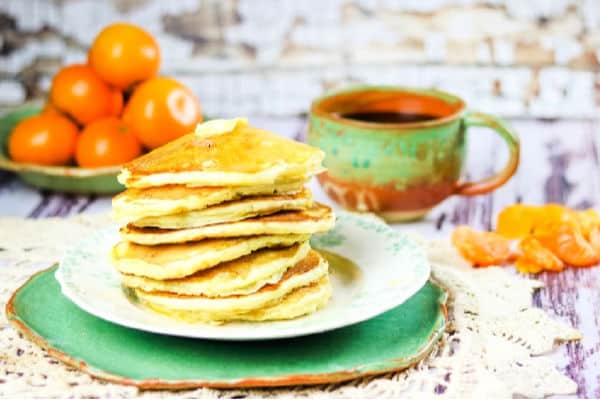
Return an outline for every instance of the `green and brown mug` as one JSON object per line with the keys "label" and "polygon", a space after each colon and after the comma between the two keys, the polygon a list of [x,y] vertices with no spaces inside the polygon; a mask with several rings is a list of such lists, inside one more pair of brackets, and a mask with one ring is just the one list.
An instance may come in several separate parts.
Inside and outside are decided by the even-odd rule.
{"label": "green and brown mug", "polygon": [[[421,218],[433,207],[452,194],[476,195],[490,192],[502,185],[515,173],[519,162],[519,142],[515,133],[500,119],[488,114],[466,110],[465,102],[458,97],[441,91],[394,87],[367,86],[341,91],[316,99],[311,106],[308,141],[326,152],[324,164],[328,170],[317,177],[326,193],[335,201],[347,209],[376,212],[388,221],[403,221]],[[488,127],[499,133],[509,147],[510,157],[504,169],[492,176],[477,182],[462,182],[460,178],[464,162],[466,142],[465,133],[470,126]]]}

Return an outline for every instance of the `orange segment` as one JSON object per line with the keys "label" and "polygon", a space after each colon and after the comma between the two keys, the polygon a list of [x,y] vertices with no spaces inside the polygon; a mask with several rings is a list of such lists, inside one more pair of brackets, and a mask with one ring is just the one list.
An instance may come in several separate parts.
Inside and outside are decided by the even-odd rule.
{"label": "orange segment", "polygon": [[467,260],[471,261],[474,265],[484,266],[501,264],[509,260],[511,256],[510,245],[509,240],[493,232],[478,232],[467,226],[460,226],[454,229],[451,239],[453,244]]}
{"label": "orange segment", "polygon": [[600,227],[600,215],[596,210],[592,209],[581,211],[575,213],[576,218],[580,226],[582,232],[587,239],[592,231],[595,227]]}
{"label": "orange segment", "polygon": [[[545,247],[535,238],[530,236],[522,240],[519,244],[519,248],[522,252],[521,261],[522,265],[525,261],[525,260],[538,266],[539,266],[540,270],[559,271],[564,270],[564,264],[558,257]],[[517,269],[521,270],[517,264]]]}
{"label": "orange segment", "polygon": [[591,228],[589,232],[587,237],[588,241],[592,247],[596,252],[600,260],[600,227],[598,226],[593,226],[595,227]]}
{"label": "orange segment", "polygon": [[587,209],[589,210],[580,211],[576,213],[580,228],[583,235],[587,240],[596,252],[600,259],[600,214],[596,210],[592,209]]}
{"label": "orange segment", "polygon": [[588,243],[576,224],[571,221],[549,221],[538,226],[534,232],[534,237],[539,240],[542,245],[551,251],[563,261],[574,266],[589,266],[597,263],[599,259],[598,254],[590,244]]}
{"label": "orange segment", "polygon": [[526,274],[530,274],[528,273],[535,274],[540,272],[544,269],[541,266],[530,260],[524,257],[519,257],[515,262],[515,266],[519,272]]}

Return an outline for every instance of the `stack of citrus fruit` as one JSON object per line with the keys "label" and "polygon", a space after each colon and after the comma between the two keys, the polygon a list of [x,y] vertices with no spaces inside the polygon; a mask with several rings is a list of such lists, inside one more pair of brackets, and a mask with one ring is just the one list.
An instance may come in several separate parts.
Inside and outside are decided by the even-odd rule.
{"label": "stack of citrus fruit", "polygon": [[70,65],[63,68],[54,76],[46,105],[40,114],[26,118],[17,124],[9,137],[8,149],[11,159],[16,162],[46,165],[67,165],[75,162],[79,167],[92,168],[118,165],[136,158],[146,149],[152,149],[191,131],[202,118],[201,108],[197,99],[189,89],[174,79],[157,76],[160,63],[160,50],[154,38],[140,27],[125,23],[117,23],[107,27],[98,34],[89,50],[87,63]]}

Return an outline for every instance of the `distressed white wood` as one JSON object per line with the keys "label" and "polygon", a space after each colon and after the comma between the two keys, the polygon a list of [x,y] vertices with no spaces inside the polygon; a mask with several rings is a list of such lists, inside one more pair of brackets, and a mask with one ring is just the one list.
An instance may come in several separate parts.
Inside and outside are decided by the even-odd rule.
{"label": "distressed white wood", "polygon": [[18,180],[13,178],[8,184],[2,186],[0,190],[0,214],[4,216],[8,216],[27,217],[35,207],[39,204],[42,197],[39,192],[39,191],[24,184]]}
{"label": "distressed white wood", "polygon": [[478,108],[509,116],[562,117],[592,117],[599,112],[596,102],[600,40],[600,2],[593,0],[522,1],[518,0],[471,1],[457,0],[376,1],[364,0],[328,0],[315,7],[313,1],[243,0],[183,0],[173,1],[151,0],[68,0],[2,0],[0,4],[0,13],[7,15],[3,35],[10,42],[0,57],[0,76],[7,81],[0,96],[0,109],[19,103],[24,94],[42,99],[48,88],[50,78],[64,63],[85,62],[87,49],[96,34],[106,25],[115,21],[127,21],[140,25],[155,36],[163,52],[161,74],[173,76],[187,83],[200,98],[207,113],[214,116],[246,114],[276,116],[298,115],[305,111],[312,98],[331,87],[360,82],[440,87],[460,93]]}

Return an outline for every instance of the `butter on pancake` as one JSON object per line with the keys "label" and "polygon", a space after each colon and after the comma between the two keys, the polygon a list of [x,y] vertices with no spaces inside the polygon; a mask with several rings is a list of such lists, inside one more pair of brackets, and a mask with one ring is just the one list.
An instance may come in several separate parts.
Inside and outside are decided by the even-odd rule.
{"label": "butter on pancake", "polygon": [[248,127],[248,122],[246,118],[234,118],[232,119],[217,119],[206,121],[197,125],[195,129],[194,133],[197,137],[206,138],[212,137],[217,135],[229,133],[239,128]]}
{"label": "butter on pancake", "polygon": [[277,182],[287,182],[307,179],[323,170],[321,163],[325,155],[320,149],[282,137],[267,131],[247,126],[239,126],[232,131],[224,134],[214,135],[204,138],[192,133],[170,142],[124,165],[118,180],[126,186],[141,188],[171,184],[184,184],[190,186],[248,186],[273,184]]}
{"label": "butter on pancake", "polygon": [[154,217],[175,214],[195,210],[199,210],[222,203],[240,199],[244,197],[264,195],[286,195],[296,193],[302,189],[306,181],[301,180],[293,182],[269,184],[265,185],[229,187],[208,186],[202,187],[190,187],[182,185],[169,185],[153,187],[143,189],[135,188],[128,189],[113,198],[112,203],[112,215],[115,220],[121,223],[129,223],[147,217]]}
{"label": "butter on pancake", "polygon": [[194,243],[152,246],[145,246],[125,241],[119,243],[114,246],[110,256],[113,266],[121,273],[141,276],[159,280],[182,278],[215,266],[223,262],[230,261],[249,254],[254,251],[264,248],[291,246],[308,240],[310,235],[288,235],[267,235],[206,240]]}
{"label": "butter on pancake", "polygon": [[311,191],[304,188],[298,193],[286,195],[281,195],[263,196],[244,198],[240,200],[223,203],[200,210],[188,211],[180,213],[169,215],[142,218],[132,223],[135,227],[152,227],[166,229],[177,229],[198,227],[229,222],[234,222],[257,216],[272,214],[280,211],[291,210],[300,210],[311,207],[313,201]]}
{"label": "butter on pancake", "polygon": [[279,282],[286,270],[306,257],[311,250],[308,241],[284,248],[274,248],[258,250],[240,258],[220,264],[207,270],[203,270],[184,278],[165,280],[159,280],[121,273],[122,282],[125,286],[151,292],[158,291],[190,295],[202,295],[212,297],[220,297],[233,295],[248,294],[258,291],[263,286]]}
{"label": "butter on pancake", "polygon": [[305,258],[295,265],[287,269],[279,282],[266,285],[252,294],[221,297],[193,296],[176,294],[167,292],[149,292],[135,288],[135,293],[140,301],[153,309],[173,317],[179,317],[187,320],[206,321],[223,321],[243,319],[244,315],[263,308],[280,303],[284,298],[295,290],[318,282],[327,277],[328,273],[327,261],[312,250]]}
{"label": "butter on pancake", "polygon": [[155,245],[171,243],[181,243],[213,238],[242,237],[256,235],[305,234],[311,234],[326,231],[332,228],[335,222],[335,218],[332,211],[328,206],[315,202],[311,208],[297,211],[284,211],[265,216],[259,216],[239,221],[193,228],[179,229],[142,228],[130,224],[120,229],[123,239],[136,243],[146,245]]}

